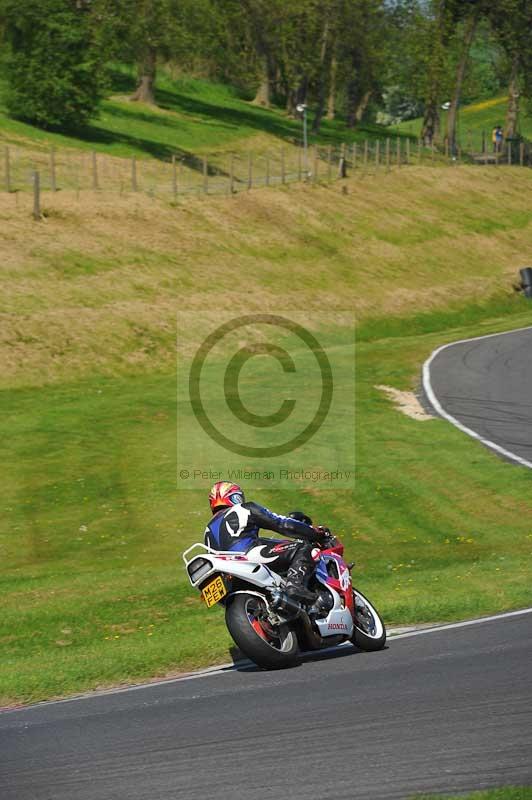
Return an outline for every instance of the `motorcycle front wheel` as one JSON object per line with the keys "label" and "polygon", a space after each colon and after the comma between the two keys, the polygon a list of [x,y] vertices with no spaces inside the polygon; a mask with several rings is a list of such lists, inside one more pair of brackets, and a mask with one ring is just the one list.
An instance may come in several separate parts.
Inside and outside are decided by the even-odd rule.
{"label": "motorcycle front wheel", "polygon": [[246,656],[259,666],[266,669],[279,669],[291,666],[297,663],[299,659],[299,646],[295,631],[287,624],[272,626],[268,620],[266,602],[254,594],[237,594],[228,601],[226,608],[226,623],[230,634],[237,645]]}
{"label": "motorcycle front wheel", "polygon": [[385,646],[386,638],[386,629],[377,611],[367,598],[360,592],[356,589],[353,589],[353,596],[355,613],[354,616],[354,628],[351,640],[356,646],[365,651],[376,651],[381,649]]}

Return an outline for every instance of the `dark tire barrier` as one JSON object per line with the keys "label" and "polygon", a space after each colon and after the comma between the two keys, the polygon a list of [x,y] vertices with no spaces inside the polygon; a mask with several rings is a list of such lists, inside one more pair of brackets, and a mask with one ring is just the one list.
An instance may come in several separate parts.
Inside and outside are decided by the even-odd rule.
{"label": "dark tire barrier", "polygon": [[532,299],[532,268],[528,267],[520,270],[521,280],[521,286],[525,297]]}

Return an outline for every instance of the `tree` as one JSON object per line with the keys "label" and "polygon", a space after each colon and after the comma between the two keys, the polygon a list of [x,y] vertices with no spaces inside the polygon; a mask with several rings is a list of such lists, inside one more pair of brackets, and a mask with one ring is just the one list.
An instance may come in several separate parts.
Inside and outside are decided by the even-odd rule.
{"label": "tree", "polygon": [[136,66],[137,72],[137,84],[131,100],[155,105],[155,84],[159,63],[183,57],[196,33],[194,29],[192,38],[187,29],[187,16],[191,19],[191,28],[197,28],[198,11],[203,11],[209,4],[204,0],[198,0],[197,4],[189,0],[90,0],[93,10],[93,15],[106,33],[114,57]]}
{"label": "tree", "polygon": [[76,127],[85,123],[96,111],[103,89],[103,60],[91,27],[89,6],[80,0],[25,0],[24,4],[16,0],[3,0],[5,35],[9,50],[7,65],[8,90],[7,107],[12,115],[44,127]]}
{"label": "tree", "polygon": [[177,32],[176,17],[177,7],[173,0],[114,0],[114,4],[120,7],[119,20],[127,20],[127,26],[124,31],[124,55],[137,65],[137,86],[131,100],[155,105],[154,89],[159,57],[169,57],[170,43]]}
{"label": "tree", "polygon": [[518,131],[521,92],[527,97],[532,97],[532,38],[530,32],[532,28],[532,4],[527,0],[499,0],[498,4],[491,10],[490,17],[495,32],[506,54],[509,66],[509,77],[508,102],[504,132],[505,138],[513,138]]}
{"label": "tree", "polygon": [[469,54],[483,9],[482,2],[474,2],[470,4],[469,12],[465,19],[463,29],[463,38],[461,51],[457,66],[456,75],[452,97],[449,108],[447,118],[447,137],[449,146],[452,153],[455,153],[456,143],[456,131],[458,110],[464,81]]}
{"label": "tree", "polygon": [[383,43],[386,35],[385,16],[385,4],[380,0],[342,0],[339,11],[337,49],[339,82],[344,86],[346,101],[346,119],[349,127],[354,127],[360,122],[372,95],[380,90],[381,84],[380,76],[384,69],[384,54]]}

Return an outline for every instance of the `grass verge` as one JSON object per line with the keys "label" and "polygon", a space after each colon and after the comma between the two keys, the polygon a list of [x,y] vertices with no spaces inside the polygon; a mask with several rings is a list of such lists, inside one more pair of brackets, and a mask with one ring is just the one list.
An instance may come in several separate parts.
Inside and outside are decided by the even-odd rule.
{"label": "grass verge", "polygon": [[[0,432],[10,469],[4,479],[0,541],[2,609],[0,629],[3,657],[0,697],[2,703],[33,701],[105,685],[140,680],[226,659],[230,641],[219,609],[205,610],[186,580],[178,554],[201,536],[208,516],[205,487],[175,491],[176,391],[173,373],[119,378],[94,377],[75,384],[4,390]],[[530,602],[532,535],[529,472],[508,464],[440,419],[420,423],[401,414],[374,386],[384,384],[411,390],[417,383],[421,363],[442,340],[441,331],[360,342],[357,354],[357,474],[354,489],[333,491],[317,486],[301,492],[295,484],[245,481],[247,495],[281,512],[303,505],[315,519],[328,523],[346,542],[348,556],[356,559],[355,581],[381,610],[388,624],[458,619],[525,606]],[[482,324],[482,333],[531,324],[532,316],[529,310]],[[445,342],[479,333],[479,323],[445,331]],[[340,328],[337,347],[344,347]]]}
{"label": "grass verge", "polygon": [[0,528],[1,594],[0,639],[3,656],[0,695],[2,703],[38,700],[98,686],[143,679],[226,659],[230,642],[219,610],[207,611],[187,584],[178,553],[201,536],[208,514],[204,488],[176,491],[176,418],[175,345],[176,313],[184,307],[196,318],[178,342],[180,355],[196,348],[205,327],[218,325],[220,297],[238,313],[305,311],[310,328],[325,315],[330,321],[327,338],[347,364],[346,328],[355,313],[358,320],[356,482],[353,490],[298,489],[297,484],[245,481],[247,494],[281,512],[300,505],[339,532],[357,563],[356,580],[381,609],[388,623],[443,621],[529,605],[531,543],[529,473],[504,462],[441,420],[419,422],[402,415],[376,386],[415,389],[421,363],[435,347],[447,341],[532,324],[531,304],[510,290],[532,242],[532,216],[527,202],[532,176],[528,170],[468,168],[412,168],[379,173],[360,170],[341,186],[303,186],[195,201],[175,207],[143,197],[94,194],[80,199],[65,191],[45,196],[47,217],[34,224],[24,197],[0,195],[2,303],[0,425],[4,464]]}
{"label": "grass verge", "polygon": [[236,314],[301,309],[310,320],[326,311],[332,320],[357,315],[359,341],[411,332],[439,330],[485,318],[517,312],[524,301],[512,289],[532,247],[532,211],[526,200],[532,189],[532,171],[473,167],[427,169],[415,167],[378,174],[359,170],[341,185],[296,186],[242,193],[232,198],[193,199],[176,207],[135,194],[126,195],[60,192],[42,196],[47,216],[40,224],[31,219],[31,197],[0,194],[0,279],[2,286],[0,339],[1,387],[77,381],[96,373],[111,375],[171,370],[175,360],[176,315],[181,306],[193,311],[197,320],[179,346],[193,346],[205,324],[216,323],[221,294],[229,295]]}
{"label": "grass verge", "polygon": [[530,800],[532,797],[532,787],[501,787],[503,788],[492,789],[457,795],[432,795],[415,795],[410,800],[445,800],[475,800]]}

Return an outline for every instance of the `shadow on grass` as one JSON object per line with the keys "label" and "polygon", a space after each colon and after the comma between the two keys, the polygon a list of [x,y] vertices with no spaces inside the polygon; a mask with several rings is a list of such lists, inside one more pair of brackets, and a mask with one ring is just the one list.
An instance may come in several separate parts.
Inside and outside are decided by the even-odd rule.
{"label": "shadow on grass", "polygon": [[[114,132],[94,126],[86,126],[68,133],[89,144],[110,146],[115,145],[122,145],[144,153],[160,161],[171,162],[173,155],[190,169],[203,172],[203,159],[184,148],[132,135],[122,132]],[[211,176],[227,176],[228,172],[208,163],[207,173]],[[127,118],[134,116],[138,113],[113,109],[110,113]]]}

